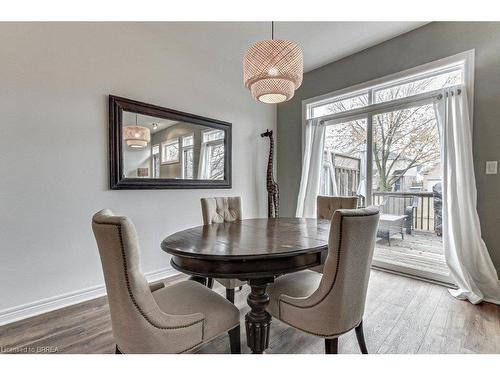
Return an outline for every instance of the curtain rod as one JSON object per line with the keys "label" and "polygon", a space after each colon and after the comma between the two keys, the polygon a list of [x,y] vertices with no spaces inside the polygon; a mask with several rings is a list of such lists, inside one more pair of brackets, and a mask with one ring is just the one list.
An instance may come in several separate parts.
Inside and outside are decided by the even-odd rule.
{"label": "curtain rod", "polygon": [[[454,94],[453,88],[452,90],[448,91],[447,91],[444,93],[446,96],[447,97],[451,94],[452,97]],[[462,90],[459,88],[457,88],[457,95],[461,95]],[[438,101],[439,99],[440,101],[443,97],[443,95],[442,93],[437,96]]]}
{"label": "curtain rod", "polygon": [[321,124],[334,120],[337,120],[346,117],[353,117],[375,112],[378,113],[390,110],[402,106],[410,106],[414,104],[431,100],[441,100],[444,94],[448,95],[449,91],[457,90],[457,95],[461,95],[461,85],[457,85],[451,87],[435,90],[425,93],[418,94],[387,102],[377,103],[368,106],[347,111],[318,117],[314,118]]}

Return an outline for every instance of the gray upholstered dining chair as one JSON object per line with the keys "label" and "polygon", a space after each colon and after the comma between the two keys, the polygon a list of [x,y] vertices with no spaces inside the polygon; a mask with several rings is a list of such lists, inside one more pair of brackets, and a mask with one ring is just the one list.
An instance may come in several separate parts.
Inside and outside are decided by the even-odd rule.
{"label": "gray upholstered dining chair", "polygon": [[239,311],[236,307],[221,296],[198,283],[190,280],[182,281],[168,287],[161,283],[157,283],[150,286],[140,268],[139,247],[137,234],[134,225],[127,217],[114,215],[110,210],[101,210],[93,216],[92,226],[99,250],[105,281],[111,315],[112,329],[116,345],[116,353],[180,353],[191,352],[223,333],[229,332],[231,353],[240,353],[240,326]]}
{"label": "gray upholstered dining chair", "polygon": [[317,219],[326,219],[331,220],[334,212],[338,209],[353,209],[357,208],[358,198],[354,196],[322,196],[318,195],[317,198]]}
{"label": "gray upholstered dining chair", "polygon": [[372,207],[362,209],[343,209],[335,211],[331,223],[328,246],[329,248],[323,274],[307,270],[282,276],[269,286],[268,291],[270,298],[268,310],[272,316],[304,332],[325,338],[325,353],[338,353],[338,337],[355,328],[358,343],[363,354],[367,353],[362,324],[367,290],[379,216],[379,210]]}
{"label": "gray upholstered dining chair", "polygon": [[[204,225],[215,223],[221,223],[238,221],[242,219],[241,199],[238,195],[237,197],[225,197],[201,198],[201,204],[203,221]],[[240,288],[247,282],[236,279],[216,279],[216,281],[223,285],[226,289],[226,298],[234,304],[235,288]],[[209,279],[207,284],[210,288],[213,284],[213,280]]]}
{"label": "gray upholstered dining chair", "polygon": [[[317,195],[317,219],[324,219],[331,220],[335,211],[339,209],[353,209],[357,208],[358,198],[350,196],[323,196]],[[316,272],[322,273],[324,265],[319,265],[310,269]]]}

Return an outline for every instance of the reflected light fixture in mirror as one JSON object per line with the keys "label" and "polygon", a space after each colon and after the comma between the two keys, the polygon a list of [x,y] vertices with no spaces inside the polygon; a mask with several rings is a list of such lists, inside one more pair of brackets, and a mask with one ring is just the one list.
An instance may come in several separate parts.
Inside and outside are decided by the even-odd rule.
{"label": "reflected light fixture in mirror", "polygon": [[127,145],[131,148],[146,148],[151,139],[151,134],[149,128],[142,126],[137,125],[137,113],[136,115],[136,124],[134,125],[125,126],[123,129],[123,135]]}
{"label": "reflected light fixture in mirror", "polygon": [[255,43],[246,52],[243,65],[244,77],[244,84],[251,92],[253,98],[262,102],[271,104],[283,102],[291,99],[294,95],[295,90],[301,85],[303,77],[303,56],[302,51],[296,43],[289,41],[280,39],[274,40],[274,21],[271,24],[271,40],[266,40]]}

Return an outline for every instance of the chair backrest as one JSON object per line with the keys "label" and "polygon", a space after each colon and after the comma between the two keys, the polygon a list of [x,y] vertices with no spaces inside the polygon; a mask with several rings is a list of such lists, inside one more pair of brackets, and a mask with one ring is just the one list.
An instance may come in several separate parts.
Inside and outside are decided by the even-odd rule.
{"label": "chair backrest", "polygon": [[335,211],[331,223],[329,242],[329,252],[324,266],[322,279],[318,288],[308,299],[310,312],[314,315],[309,316],[308,323],[312,332],[320,332],[328,337],[339,335],[355,327],[362,321],[373,254],[379,217],[379,210],[374,207],[359,209],[342,209]]}
{"label": "chair backrest", "polygon": [[[140,268],[140,252],[137,235],[134,225],[127,217],[114,215],[110,210],[101,210],[92,217],[92,228],[98,245],[105,281],[111,315],[113,334],[118,347],[125,353],[152,353],[159,352],[174,353],[182,351],[184,343],[176,338],[181,332],[175,332],[175,328],[185,325],[186,316],[167,314],[160,309],[153,296],[148,283]],[[190,327],[189,332],[183,332],[188,336],[198,336],[193,340],[200,343],[202,339],[202,323],[197,327]],[[186,340],[186,349],[193,345]]]}
{"label": "chair backrest", "polygon": [[339,209],[353,209],[357,208],[358,198],[350,196],[343,197],[337,196],[317,196],[317,219],[326,219],[331,220],[334,212]]}
{"label": "chair backrest", "polygon": [[205,198],[201,198],[201,202],[203,221],[205,225],[215,223],[220,223],[237,221],[242,219],[241,203],[241,199],[238,195],[237,197],[225,197]]}

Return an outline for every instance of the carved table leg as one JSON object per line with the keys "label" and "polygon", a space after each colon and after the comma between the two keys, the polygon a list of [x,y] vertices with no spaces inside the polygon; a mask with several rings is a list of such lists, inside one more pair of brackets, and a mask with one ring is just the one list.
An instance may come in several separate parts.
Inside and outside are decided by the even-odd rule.
{"label": "carved table leg", "polygon": [[274,280],[271,278],[265,278],[261,279],[253,279],[249,280],[251,291],[246,301],[252,310],[246,314],[245,318],[247,338],[247,344],[254,354],[261,354],[267,349],[269,342],[269,335],[271,319],[271,315],[265,310],[269,303],[269,297],[266,291],[267,285]]}

